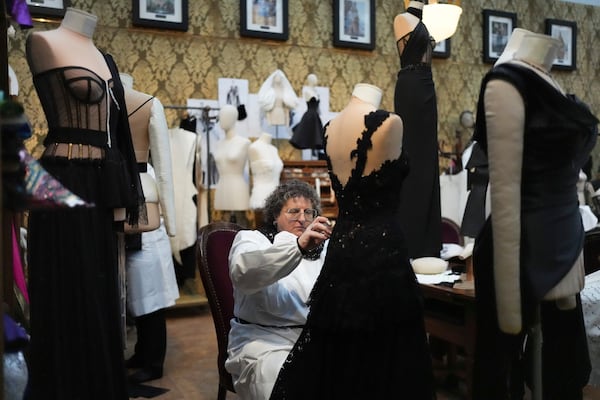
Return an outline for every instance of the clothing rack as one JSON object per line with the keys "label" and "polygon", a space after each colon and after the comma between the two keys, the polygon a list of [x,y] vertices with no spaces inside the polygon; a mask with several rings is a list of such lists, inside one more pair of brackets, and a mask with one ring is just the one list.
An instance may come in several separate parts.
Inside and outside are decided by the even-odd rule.
{"label": "clothing rack", "polygon": [[[221,109],[208,106],[201,107],[195,106],[167,105],[163,108],[167,109],[190,110],[202,110],[200,117],[203,124],[206,135],[206,141],[207,157],[210,153],[210,134],[211,126],[210,124],[211,120],[218,121],[218,116],[214,115],[210,115],[210,111],[218,111]],[[208,222],[211,223],[211,207],[210,184],[210,178],[212,175],[212,168],[211,163],[207,159],[207,172],[206,170],[209,192],[207,196],[207,214]]]}

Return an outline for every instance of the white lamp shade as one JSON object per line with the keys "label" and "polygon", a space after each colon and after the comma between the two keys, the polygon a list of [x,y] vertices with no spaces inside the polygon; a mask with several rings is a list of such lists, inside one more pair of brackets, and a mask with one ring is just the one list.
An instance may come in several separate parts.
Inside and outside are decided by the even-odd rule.
{"label": "white lamp shade", "polygon": [[424,5],[423,14],[423,22],[426,26],[430,34],[437,43],[442,41],[450,37],[455,33],[462,10],[461,6],[437,3]]}

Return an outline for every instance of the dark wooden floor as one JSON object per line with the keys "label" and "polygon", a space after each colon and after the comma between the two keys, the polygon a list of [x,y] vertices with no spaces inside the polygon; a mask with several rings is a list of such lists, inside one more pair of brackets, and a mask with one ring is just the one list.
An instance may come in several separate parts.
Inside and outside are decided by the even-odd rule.
{"label": "dark wooden floor", "polygon": [[[216,365],[216,355],[217,349],[215,331],[208,306],[198,306],[196,307],[180,308],[169,310],[167,319],[168,345],[163,378],[147,383],[151,385],[169,389],[168,393],[155,397],[159,400],[216,400],[218,376]],[[463,400],[465,391],[462,383],[454,380],[447,380],[440,377],[438,400]],[[585,391],[584,400],[600,400],[600,389],[587,387]],[[126,352],[127,358],[131,352],[135,338],[135,329],[128,334],[128,348]],[[232,393],[228,393],[227,400],[239,400],[239,397]]]}

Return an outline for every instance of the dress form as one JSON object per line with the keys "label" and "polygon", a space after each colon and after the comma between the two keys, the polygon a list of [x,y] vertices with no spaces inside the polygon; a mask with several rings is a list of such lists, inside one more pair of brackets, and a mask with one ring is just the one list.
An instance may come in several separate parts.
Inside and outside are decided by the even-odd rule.
{"label": "dress form", "polygon": [[[348,157],[364,129],[364,116],[378,109],[382,98],[382,90],[374,85],[364,83],[355,84],[349,104],[329,123],[327,130],[327,153],[331,161],[333,171],[343,184],[348,180],[355,165],[355,160]],[[369,151],[364,171],[365,175],[380,167],[384,161],[398,158],[402,149],[402,121],[398,115],[391,115],[376,131],[371,138],[373,146]]]}
{"label": "dress form", "polygon": [[244,172],[248,158],[248,149],[250,142],[247,138],[237,135],[235,127],[238,116],[237,108],[231,105],[224,105],[221,109],[219,116],[219,123],[225,134],[225,139],[219,142],[214,153],[215,160],[219,174],[219,179],[215,191],[215,202],[214,207],[216,210],[239,211],[248,209],[250,192],[248,183],[244,177]]}
{"label": "dress form", "polygon": [[396,41],[397,41],[404,37],[412,31],[422,18],[416,15],[415,14],[420,14],[422,15],[422,11],[424,6],[423,2],[419,1],[410,1],[407,10],[411,8],[415,11],[415,13],[405,12],[399,14],[395,17],[393,25],[394,33]]}
{"label": "dress form", "polygon": [[307,85],[303,88],[303,99],[307,102],[314,98],[318,100],[319,100],[319,95],[316,90],[316,86],[318,83],[318,79],[316,75],[314,74],[309,74],[306,79],[306,81]]}
{"label": "dress form", "polygon": [[[163,107],[159,100],[152,96],[133,89],[133,76],[121,73],[120,77],[125,89],[125,99],[128,112],[130,128],[138,167],[141,167],[140,177],[145,197],[148,223],[140,222],[136,228],[126,225],[125,230],[129,233],[150,231],[156,229],[160,226],[161,213],[165,223],[165,227],[169,236],[175,236],[175,211],[173,178],[168,127]],[[152,154],[152,163],[155,173],[156,179],[143,170]]]}
{"label": "dress form", "polygon": [[264,207],[264,201],[278,185],[280,180],[280,175],[283,168],[283,162],[279,156],[277,148],[271,144],[272,136],[267,133],[262,133],[257,139],[248,146],[248,155],[252,177],[252,186],[250,199],[249,203],[250,209],[258,209]]}
{"label": "dress form", "polygon": [[[38,73],[52,68],[75,65],[89,68],[107,81],[111,76],[103,56],[93,43],[92,38],[97,22],[97,16],[81,10],[68,7],[59,27],[53,30],[32,32],[28,37],[27,42],[28,49],[27,53],[29,66],[33,73]],[[64,43],[70,44],[66,47]]]}
{"label": "dress form", "polygon": [[[488,83],[485,93],[486,110],[496,110],[497,116],[508,116],[508,118],[493,119],[487,122],[489,143],[488,156],[490,164],[490,192],[492,208],[501,206],[516,210],[510,218],[492,213],[492,217],[495,249],[494,262],[497,277],[496,286],[500,325],[507,332],[517,332],[521,330],[521,305],[519,279],[520,273],[519,253],[520,243],[520,223],[519,213],[520,207],[521,163],[523,151],[523,132],[525,121],[525,105],[517,89],[508,82],[501,80],[492,80]],[[550,75],[550,69],[561,42],[546,35],[536,34],[532,32],[519,32],[509,50],[514,56],[506,58],[506,62],[519,65],[531,70],[562,92]],[[574,302],[573,295],[583,288],[583,260],[580,256],[573,270],[553,290],[546,295],[546,299],[561,299],[562,307],[573,308]]]}

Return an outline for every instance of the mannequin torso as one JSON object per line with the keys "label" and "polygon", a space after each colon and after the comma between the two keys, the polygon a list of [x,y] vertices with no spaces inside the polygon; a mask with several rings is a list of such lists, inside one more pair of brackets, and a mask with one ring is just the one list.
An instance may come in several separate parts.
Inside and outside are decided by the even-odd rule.
{"label": "mannequin torso", "polygon": [[307,102],[314,98],[318,100],[319,100],[319,96],[316,90],[315,86],[317,85],[318,81],[316,75],[310,73],[307,77],[307,86],[303,86],[303,99]]}
{"label": "mannequin torso", "polygon": [[[364,126],[364,116],[376,110],[380,103],[382,94],[380,89],[372,85],[360,83],[355,86],[349,103],[329,124],[327,128],[327,151],[334,171],[342,184],[347,182],[355,165],[355,161],[348,156],[356,146],[356,140],[361,137]],[[384,161],[398,158],[402,150],[402,121],[399,116],[393,114],[383,122],[371,138],[373,145],[369,152],[364,171],[365,175],[380,167]]]}
{"label": "mannequin torso", "polygon": [[248,149],[250,142],[247,138],[237,135],[235,128],[238,113],[237,108],[230,105],[226,105],[221,108],[220,115],[220,126],[225,132],[225,139],[219,142],[216,147],[214,154],[215,160],[219,174],[219,180],[215,192],[215,209],[221,210],[236,211],[248,209],[249,201],[249,185],[244,176],[244,172],[248,158]]}
{"label": "mannequin torso", "polygon": [[248,155],[252,177],[252,187],[249,205],[251,209],[263,208],[266,197],[276,188],[279,183],[281,172],[283,168],[283,163],[279,156],[277,148],[271,144],[271,135],[267,133],[263,133],[260,137],[249,145],[248,150]]}
{"label": "mannequin torso", "polygon": [[48,31],[37,31],[30,34],[27,40],[27,53],[29,66],[33,74],[59,67],[70,66],[76,66],[88,68],[106,81],[110,79],[111,75],[103,56],[91,41],[98,17],[83,11],[69,8],[60,26],[56,29]]}

